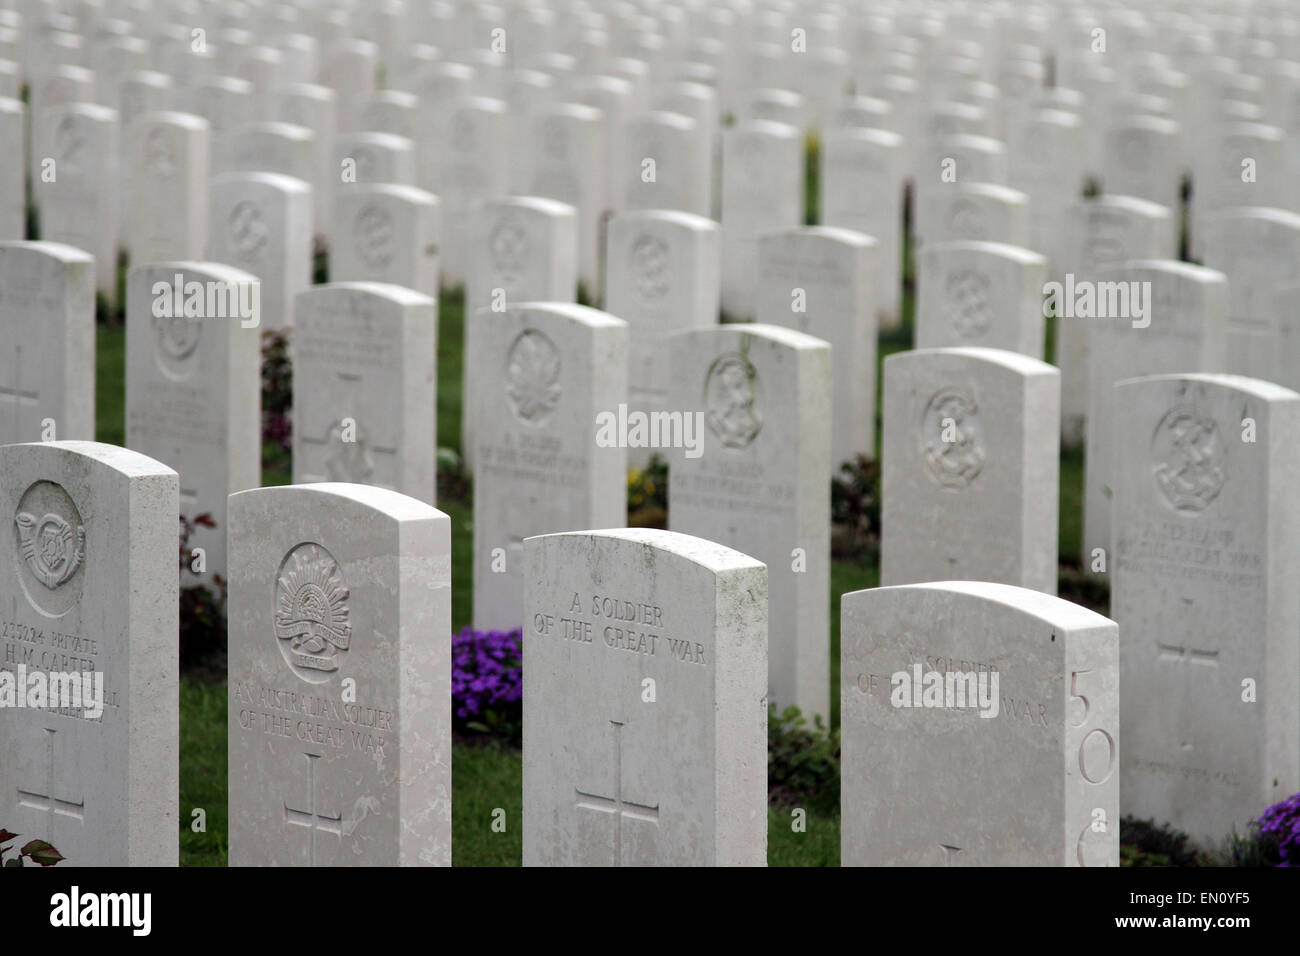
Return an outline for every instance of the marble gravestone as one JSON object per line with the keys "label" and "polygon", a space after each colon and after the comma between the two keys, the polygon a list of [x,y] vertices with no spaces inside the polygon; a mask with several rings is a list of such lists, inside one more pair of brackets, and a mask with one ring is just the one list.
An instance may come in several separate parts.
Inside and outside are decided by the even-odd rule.
{"label": "marble gravestone", "polygon": [[935,185],[924,191],[917,218],[916,240],[919,245],[954,240],[974,240],[1001,243],[1022,248],[1027,247],[1029,236],[1029,197],[1021,191],[991,183],[974,183],[965,181]]}
{"label": "marble gravestone", "polygon": [[[713,542],[657,529],[617,529],[550,534],[525,540],[523,807],[523,862],[525,866],[764,866],[767,852],[767,571],[759,561]],[[656,688],[656,703],[646,703],[647,686]]]}
{"label": "marble gravestone", "polygon": [[1030,250],[998,243],[969,240],[928,244],[919,255],[915,339],[917,348],[978,346],[1016,351],[1033,358],[1041,358],[1044,350],[1044,330],[1043,299],[1047,265],[1044,257]]}
{"label": "marble gravestone", "polygon": [[828,226],[854,230],[874,238],[878,245],[878,280],[874,296],[881,328],[895,328],[901,319],[904,179],[902,138],[896,133],[883,130],[860,128],[833,128],[825,132],[820,151],[821,175],[821,221]]}
{"label": "marble gravestone", "polygon": [[210,168],[211,128],[206,119],[192,114],[169,112],[144,113],[124,132],[128,200],[123,213],[122,238],[134,265],[163,261],[202,260],[209,233],[209,211],[208,192]]}
{"label": "marble gravestone", "polygon": [[987,582],[949,581],[858,591],[843,595],[841,607],[842,805],[841,860],[844,866],[1117,866],[1119,861],[1119,639],[1116,623],[1080,606],[1034,590]]}
{"label": "marble gravestone", "polygon": [[[204,552],[202,583],[210,583],[214,573],[226,578],[227,499],[230,494],[261,485],[260,357],[259,294],[257,279],[245,272],[215,263],[172,262],[138,266],[128,273],[126,316],[126,446],[168,465],[180,474],[180,515],[191,522],[202,514],[210,514],[216,527],[195,526],[187,544]],[[187,585],[195,583],[193,560],[183,576]]]}
{"label": "marble gravestone", "polygon": [[[480,366],[478,355],[483,310],[502,312],[519,302],[576,302],[578,279],[578,223],[576,210],[568,204],[540,197],[521,196],[485,201],[475,207],[469,278],[465,291],[465,344],[462,391],[465,396],[472,395],[475,372]],[[462,402],[462,448],[466,465],[473,467],[474,429],[472,402]]]}
{"label": "marble gravestone", "polygon": [[30,442],[54,439],[91,440],[95,432],[95,274],[93,257],[82,250],[53,242],[0,241],[0,325],[6,342],[0,352],[0,443]]}
{"label": "marble gravestone", "polygon": [[1199,246],[1206,266],[1223,271],[1229,282],[1229,314],[1224,370],[1282,384],[1291,388],[1300,387],[1300,368],[1295,361],[1300,327],[1293,314],[1300,272],[1300,214],[1279,209],[1256,207],[1236,207],[1207,216]]}
{"label": "marble gravestone", "polygon": [[1060,373],[1050,365],[1019,353],[986,348],[915,349],[890,356],[884,361],[881,536],[881,584],[889,585],[948,580],[990,581],[1056,594],[1058,546],[1059,427]]}
{"label": "marble gravestone", "polygon": [[827,342],[798,331],[770,325],[740,324],[678,332],[672,338],[673,387],[668,405],[694,429],[694,441],[669,455],[669,527],[738,549],[764,562],[769,570],[771,645],[769,649],[769,695],[780,711],[794,704],[808,717],[829,714],[829,560],[831,349]]}
{"label": "marble gravestone", "polygon": [[229,857],[231,866],[448,866],[451,862],[451,571],[449,518],[427,504],[387,489],[343,483],[253,489],[231,496],[231,576],[229,596]]}
{"label": "marble gravestone", "polygon": [[404,286],[436,299],[439,291],[439,270],[441,205],[438,197],[415,187],[396,184],[368,184],[356,183],[339,190],[333,207],[334,221],[330,251],[330,279],[335,282],[352,281],[380,282]]}
{"label": "marble gravestone", "polygon": [[211,233],[208,245],[208,259],[250,272],[260,280],[263,328],[274,332],[292,327],[294,297],[312,283],[312,204],[310,184],[296,178],[272,173],[228,173],[214,178],[211,185]]}
{"label": "marble gravestone", "polygon": [[759,241],[759,275],[756,322],[796,329],[828,342],[832,348],[831,452],[829,466],[837,474],[841,464],[862,455],[872,459],[875,454],[876,293],[879,271],[879,245],[873,238],[853,231],[829,227],[799,227],[763,235]]}
{"label": "marble gravestone", "polygon": [[[1168,208],[1149,201],[1126,196],[1101,196],[1073,203],[1065,213],[1070,235],[1066,242],[1068,251],[1060,269],[1060,281],[1078,288],[1082,282],[1096,283],[1101,273],[1128,260],[1174,259],[1177,252],[1170,223],[1171,212]],[[1093,319],[1065,316],[1058,318],[1055,342],[1055,363],[1062,372],[1062,445],[1069,447],[1081,446],[1086,440],[1085,424],[1089,398],[1089,343]]]}
{"label": "marble gravestone", "polygon": [[569,204],[576,212],[578,244],[577,262],[579,277],[592,298],[599,297],[600,230],[609,172],[605,153],[606,119],[601,109],[576,103],[558,103],[539,109],[530,122],[531,169],[528,193]]}
{"label": "marble gravestone", "polygon": [[295,483],[346,482],[379,486],[433,504],[436,492],[436,375],[437,329],[436,302],[430,297],[401,286],[364,282],[342,282],[316,286],[298,294],[294,308],[299,319],[290,345],[293,364],[293,473]]}
{"label": "marble gravestone", "polygon": [[509,630],[524,625],[523,541],[528,536],[586,527],[614,527],[626,524],[627,449],[625,444],[597,442],[597,419],[603,413],[617,414],[628,398],[628,323],[596,309],[565,303],[520,303],[501,313],[485,311],[478,317],[480,367],[497,373],[477,375],[467,399],[473,404],[475,428],[474,563],[473,619],[476,629]]}
{"label": "marble gravestone", "polygon": [[[613,214],[608,221],[605,288],[607,312],[629,323],[629,356],[628,403],[629,411],[665,411],[672,374],[668,334],[679,330],[717,325],[720,305],[719,228],[711,219],[673,210],[634,210]],[[628,466],[642,469],[656,453],[665,458],[667,452],[640,446],[628,449]]]}
{"label": "marble gravestone", "polygon": [[755,314],[758,273],[758,238],[767,232],[802,225],[804,210],[803,137],[796,127],[757,119],[724,130],[721,208],[722,238],[722,306],[725,318],[735,321],[750,319]]}
{"label": "marble gravestone", "polygon": [[443,230],[446,237],[444,264],[445,280],[451,285],[463,285],[468,275],[468,259],[475,227],[474,216],[476,203],[509,195],[509,116],[506,104],[499,100],[478,95],[453,100],[447,107],[445,134],[440,137],[436,153],[436,192],[441,203]]}
{"label": "marble gravestone", "polygon": [[[9,527],[0,557],[0,669],[12,682],[0,732],[0,814],[22,839],[46,839],[74,866],[177,866],[178,858],[179,729],[177,528],[178,478],[171,469],[136,452],[92,441],[0,445],[0,511]],[[13,709],[12,692],[27,693],[36,675],[76,675],[91,701],[43,698],[42,706]]]}
{"label": "marble gravestone", "polygon": [[1082,568],[1089,573],[1098,573],[1111,566],[1111,516],[1113,473],[1119,452],[1114,439],[1115,419],[1123,410],[1115,405],[1115,382],[1153,374],[1192,372],[1220,372],[1224,370],[1230,286],[1225,275],[1214,270],[1171,260],[1135,260],[1099,275],[1100,280],[1122,283],[1145,294],[1147,317],[1092,318],[1090,361],[1089,404],[1086,431]]}
{"label": "marble gravestone", "polygon": [[1300,470],[1300,394],[1270,383],[1235,376],[1180,374],[1126,380],[1115,385],[1115,405],[1124,409],[1114,424],[1112,614],[1126,635],[1121,648],[1121,797],[1126,814],[1165,821],[1198,841],[1218,844],[1235,828],[1239,834],[1266,807],[1300,790],[1300,608],[1295,599],[1300,570],[1300,510],[1289,479]]}
{"label": "marble gravestone", "polygon": [[708,217],[712,211],[713,162],[712,131],[703,128],[691,117],[676,113],[656,111],[633,116],[625,125],[623,139],[618,148],[618,164],[614,172],[614,195],[619,209],[653,209],[682,211]]}
{"label": "marble gravestone", "polygon": [[117,294],[117,264],[119,187],[118,168],[118,116],[113,110],[87,102],[57,106],[46,113],[38,134],[37,152],[44,160],[51,160],[52,180],[38,174],[31,179],[40,211],[40,232],[43,240],[62,243],[92,253],[96,262],[96,290],[114,304]]}

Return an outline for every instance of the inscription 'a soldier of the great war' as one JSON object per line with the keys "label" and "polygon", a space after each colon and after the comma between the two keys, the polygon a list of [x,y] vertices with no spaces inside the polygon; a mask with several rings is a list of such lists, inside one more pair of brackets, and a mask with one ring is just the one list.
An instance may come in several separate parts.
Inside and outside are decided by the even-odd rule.
{"label": "inscription 'a soldier of the great war'", "polygon": [[300,678],[311,683],[323,683],[336,671],[349,648],[352,630],[348,605],[349,592],[336,561],[326,548],[314,543],[303,543],[291,550],[283,560],[277,577],[274,628],[284,660]]}

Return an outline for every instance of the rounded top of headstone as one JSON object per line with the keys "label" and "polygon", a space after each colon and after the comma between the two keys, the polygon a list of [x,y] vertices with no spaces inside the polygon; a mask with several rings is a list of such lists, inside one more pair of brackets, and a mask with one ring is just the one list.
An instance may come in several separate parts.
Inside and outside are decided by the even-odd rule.
{"label": "rounded top of headstone", "polygon": [[1075,202],[1072,207],[1074,211],[1081,211],[1085,213],[1090,210],[1102,209],[1123,211],[1134,215],[1161,220],[1169,218],[1171,213],[1168,207],[1159,203],[1133,196],[1112,194],[1105,194],[1094,197],[1082,199]]}
{"label": "rounded top of headstone", "polygon": [[1028,205],[1029,197],[1022,191],[1008,186],[986,182],[966,182],[957,184],[960,191],[968,195],[972,194],[1015,205]]}
{"label": "rounded top of headstone", "polygon": [[278,173],[249,171],[223,173],[212,178],[212,189],[233,185],[257,184],[271,188],[283,193],[308,193],[312,190],[310,184],[299,178]]}
{"label": "rounded top of headstone", "polygon": [[9,251],[31,255],[39,255],[69,263],[93,263],[93,255],[79,248],[67,244],[43,240],[0,240],[0,254]]}
{"label": "rounded top of headstone", "polygon": [[412,203],[427,206],[440,206],[441,202],[438,196],[428,191],[412,185],[397,183],[355,183],[348,185],[348,189],[341,194],[346,197],[385,196]]}
{"label": "rounded top of headstone", "polygon": [[132,266],[129,271],[130,277],[139,274],[179,274],[188,278],[202,276],[208,279],[230,283],[260,283],[260,279],[251,273],[228,264],[210,261],[186,260],[152,262]]}
{"label": "rounded top of headstone", "polygon": [[889,148],[900,148],[903,143],[903,136],[896,132],[880,128],[851,125],[841,125],[832,127],[824,132],[823,139],[828,140],[859,141]]}
{"label": "rounded top of headstone", "polygon": [[436,303],[434,299],[426,294],[405,286],[389,283],[370,281],[339,281],[311,286],[294,296],[296,301],[343,292],[356,292],[383,299],[404,307],[415,306],[435,307]]}
{"label": "rounded top of headstone", "polygon": [[563,532],[525,538],[525,545],[535,547],[546,543],[572,540],[583,544],[583,551],[589,551],[591,543],[600,540],[640,545],[646,548],[669,553],[715,572],[766,567],[763,563],[741,552],[709,540],[679,532],[648,528],[617,528],[595,530]]}
{"label": "rounded top of headstone", "polygon": [[1226,275],[1218,270],[1188,262],[1165,259],[1133,259],[1097,271],[1100,277],[1119,275],[1130,276],[1141,273],[1155,273],[1204,284],[1224,284],[1228,281]]}
{"label": "rounded top of headstone", "polygon": [[1087,608],[1041,591],[1001,583],[970,581],[940,581],[861,590],[843,595],[842,602],[852,603],[866,595],[883,595],[887,593],[933,595],[936,599],[951,602],[988,602],[998,604],[1038,619],[1050,629],[1077,630],[1091,628],[1117,628],[1114,621]]}
{"label": "rounded top of headstone", "polygon": [[303,142],[310,142],[314,140],[314,131],[308,127],[279,120],[254,121],[236,130],[236,134],[258,133],[274,135]]}
{"label": "rounded top of headstone", "polygon": [[184,128],[194,131],[210,131],[211,126],[208,120],[197,114],[175,111],[151,111],[139,115],[132,125],[138,127],[150,124],[167,124]]}
{"label": "rounded top of headstone", "polygon": [[530,313],[541,313],[560,317],[579,322],[591,328],[612,327],[626,328],[627,324],[624,320],[598,309],[573,303],[561,302],[523,302],[511,306],[503,315]]}
{"label": "rounded top of headstone", "polygon": [[827,341],[803,332],[781,326],[752,322],[745,322],[681,330],[670,334],[670,339],[678,341],[690,336],[702,341],[706,338],[715,338],[724,342],[739,338],[743,348],[752,338],[793,349],[811,351],[829,351],[831,347]]}
{"label": "rounded top of headstone", "polygon": [[1002,349],[976,346],[961,347],[924,348],[908,350],[892,354],[884,359],[886,366],[906,364],[942,356],[951,356],[995,365],[1025,376],[1047,375],[1059,377],[1060,373],[1056,367],[1043,361],[1021,353]]}
{"label": "rounded top of headstone", "polygon": [[856,230],[835,226],[816,225],[788,227],[763,234],[760,238],[760,245],[773,241],[812,243],[820,245],[840,245],[858,247],[874,247],[880,245],[876,238]]}
{"label": "rounded top of headstone", "polygon": [[1044,256],[1032,250],[1005,243],[963,239],[928,243],[923,250],[923,255],[930,257],[944,255],[948,256],[961,252],[1005,259],[1028,265],[1047,264]]}
{"label": "rounded top of headstone", "polygon": [[505,197],[484,199],[477,204],[480,210],[485,211],[511,209],[522,209],[558,218],[576,219],[576,209],[573,205],[546,197],[520,195]]}
{"label": "rounded top of headstone", "polygon": [[638,227],[650,223],[658,223],[667,226],[673,226],[694,232],[717,232],[720,228],[717,222],[704,216],[680,210],[664,209],[627,209],[611,214],[608,227],[611,231],[619,226]]}
{"label": "rounded top of headstone", "polygon": [[230,500],[253,501],[263,498],[271,500],[293,496],[321,495],[321,508],[328,508],[328,498],[343,499],[356,503],[397,521],[427,520],[433,518],[448,518],[445,514],[427,503],[396,491],[376,486],[342,482],[321,482],[257,488],[234,493],[230,496]]}
{"label": "rounded top of headstone", "polygon": [[[1207,220],[1216,222],[1247,221],[1265,221],[1284,226],[1294,230],[1300,230],[1300,213],[1274,207],[1258,206],[1238,206],[1217,210],[1207,216]],[[1212,230],[1206,229],[1207,238],[1212,235]]]}
{"label": "rounded top of headstone", "polygon": [[1300,394],[1286,387],[1264,380],[1240,375],[1217,373],[1174,373],[1139,377],[1117,381],[1114,387],[1127,389],[1147,386],[1159,383],[1200,383],[1233,390],[1253,396],[1263,401],[1283,401],[1300,400]]}
{"label": "rounded top of headstone", "polygon": [[636,115],[629,120],[629,126],[638,123],[652,124],[675,128],[684,132],[693,131],[696,127],[696,121],[691,117],[675,111],[661,109],[643,112]]}
{"label": "rounded top of headstone", "polygon": [[[174,470],[160,462],[143,454],[115,445],[91,441],[66,440],[56,441],[0,445],[0,458],[17,456],[36,457],[51,455],[61,459],[84,459],[113,470],[128,478],[154,476],[178,476]],[[64,470],[67,464],[52,466],[52,470]],[[0,462],[0,472],[4,468]]]}

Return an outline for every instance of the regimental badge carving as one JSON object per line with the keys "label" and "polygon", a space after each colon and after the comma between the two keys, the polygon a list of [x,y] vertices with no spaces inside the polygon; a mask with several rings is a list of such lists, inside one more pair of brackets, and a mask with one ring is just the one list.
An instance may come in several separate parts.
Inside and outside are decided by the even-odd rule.
{"label": "regimental badge carving", "polygon": [[977,402],[966,393],[956,388],[946,388],[936,393],[925,408],[922,424],[922,454],[931,478],[942,487],[954,490],[962,490],[969,486],[981,473],[985,458],[982,428]]}
{"label": "regimental badge carving", "polygon": [[946,277],[945,290],[951,323],[958,335],[964,339],[973,339],[987,333],[992,321],[992,296],[991,283],[987,274],[976,270],[965,269],[952,272]]}
{"label": "regimental badge carving", "polygon": [[495,274],[508,292],[522,279],[525,259],[529,249],[528,234],[524,225],[515,215],[511,214],[501,218],[489,237],[489,252]]}
{"label": "regimental badge carving", "polygon": [[947,218],[947,234],[953,238],[980,240],[987,238],[988,230],[982,208],[979,203],[967,198],[956,199],[949,207]]}
{"label": "regimental badge carving", "polygon": [[541,331],[527,328],[517,336],[507,352],[506,391],[515,414],[521,421],[540,426],[547,421],[558,403],[561,393],[560,379],[561,361],[559,353],[552,341]]}
{"label": "regimental badge carving", "polygon": [[737,353],[727,353],[717,358],[709,367],[704,385],[704,402],[706,409],[706,422],[715,436],[728,448],[743,449],[750,444],[762,428],[761,391],[757,371],[744,355]]}
{"label": "regimental badge carving", "polygon": [[86,162],[86,139],[85,132],[78,117],[68,114],[60,120],[54,132],[54,150],[58,160],[59,172],[78,178],[84,174]]}
{"label": "regimental badge carving", "polygon": [[163,126],[155,126],[147,133],[144,150],[145,167],[155,179],[170,180],[175,174],[177,166],[176,153],[170,130]]}
{"label": "regimental badge carving", "polygon": [[328,456],[325,461],[325,470],[331,481],[358,483],[364,484],[369,483],[375,472],[375,463],[370,450],[368,433],[358,425],[354,441],[343,441],[343,424],[337,421],[331,428],[326,440],[326,445],[329,449]]}
{"label": "regimental badge carving", "polygon": [[638,296],[643,302],[651,303],[662,299],[668,291],[671,279],[669,251],[666,243],[655,236],[645,235],[634,242],[631,249],[629,266],[633,284]]}
{"label": "regimental badge carving", "polygon": [[181,315],[172,316],[154,316],[152,320],[155,332],[155,345],[160,358],[174,362],[182,362],[190,357],[195,351],[201,338],[202,322],[200,318]]}
{"label": "regimental badge carving", "polygon": [[277,578],[274,629],[278,644],[286,662],[299,677],[311,683],[322,683],[338,670],[349,649],[352,629],[349,612],[349,592],[337,563],[328,550],[316,543],[303,543],[291,550],[282,561]]}
{"label": "regimental badge carving", "polygon": [[228,221],[230,244],[237,257],[244,263],[256,262],[260,257],[269,240],[269,231],[263,219],[261,211],[255,203],[246,200],[237,203],[231,211]]}
{"label": "regimental badge carving", "polygon": [[20,511],[15,518],[19,537],[21,554],[35,577],[48,589],[54,590],[66,583],[81,565],[84,555],[85,530],[81,525],[74,526],[57,514],[48,513],[39,517]]}
{"label": "regimental badge carving", "polygon": [[49,481],[36,481],[21,496],[14,514],[14,539],[18,557],[19,575],[23,590],[33,606],[49,615],[61,615],[75,605],[80,595],[80,581],[84,576],[86,532],[79,511],[66,491],[59,485]]}
{"label": "regimental badge carving", "polygon": [[1157,486],[1165,499],[1175,510],[1187,514],[1199,514],[1218,496],[1226,480],[1225,447],[1216,420],[1189,405],[1179,405],[1167,412],[1155,430],[1152,446],[1152,471]]}
{"label": "regimental badge carving", "polygon": [[354,238],[356,251],[361,260],[370,268],[376,270],[386,269],[393,259],[394,247],[394,228],[392,219],[388,212],[378,205],[369,204],[362,207],[358,213],[354,225]]}

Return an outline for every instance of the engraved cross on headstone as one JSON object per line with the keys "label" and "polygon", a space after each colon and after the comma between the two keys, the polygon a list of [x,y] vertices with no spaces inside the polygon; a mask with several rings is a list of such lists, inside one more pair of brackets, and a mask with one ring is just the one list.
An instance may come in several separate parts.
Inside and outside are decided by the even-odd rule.
{"label": "engraved cross on headstone", "polygon": [[317,810],[316,793],[316,778],[315,763],[321,755],[304,753],[309,762],[309,782],[310,804],[308,809],[288,808],[287,801],[283,801],[286,825],[308,828],[311,836],[309,862],[312,867],[317,866],[316,857],[317,832],[331,833],[341,838],[342,834],[341,813],[332,817]]}
{"label": "engraved cross on headstone", "polygon": [[54,839],[54,825],[56,816],[68,817],[84,824],[84,796],[74,800],[56,795],[56,780],[54,752],[56,732],[53,728],[45,728],[46,740],[46,778],[42,792],[32,789],[17,788],[18,806],[45,812],[48,816],[47,831],[42,836],[48,840]]}
{"label": "engraved cross on headstone", "polygon": [[[301,442],[312,449],[312,462],[302,479],[306,481],[343,481],[393,487],[375,479],[378,474],[390,479],[395,478],[395,469],[391,461],[397,454],[397,448],[373,444],[371,424],[361,417],[362,375],[336,369],[332,406],[340,413],[330,417],[328,430],[320,433],[316,427],[304,432]],[[355,433],[351,435],[352,441],[343,441],[343,419],[351,419],[355,424]],[[385,456],[385,468],[378,467],[374,457]]]}
{"label": "engraved cross on headstone", "polygon": [[575,789],[578,799],[575,805],[578,809],[590,810],[601,814],[612,814],[615,824],[615,834],[614,847],[615,853],[614,866],[622,866],[623,818],[628,818],[648,822],[658,826],[659,814],[659,804],[652,805],[640,804],[624,799],[622,793],[622,763],[621,732],[624,722],[611,720],[614,731],[615,750],[614,785],[614,796],[610,797]]}

